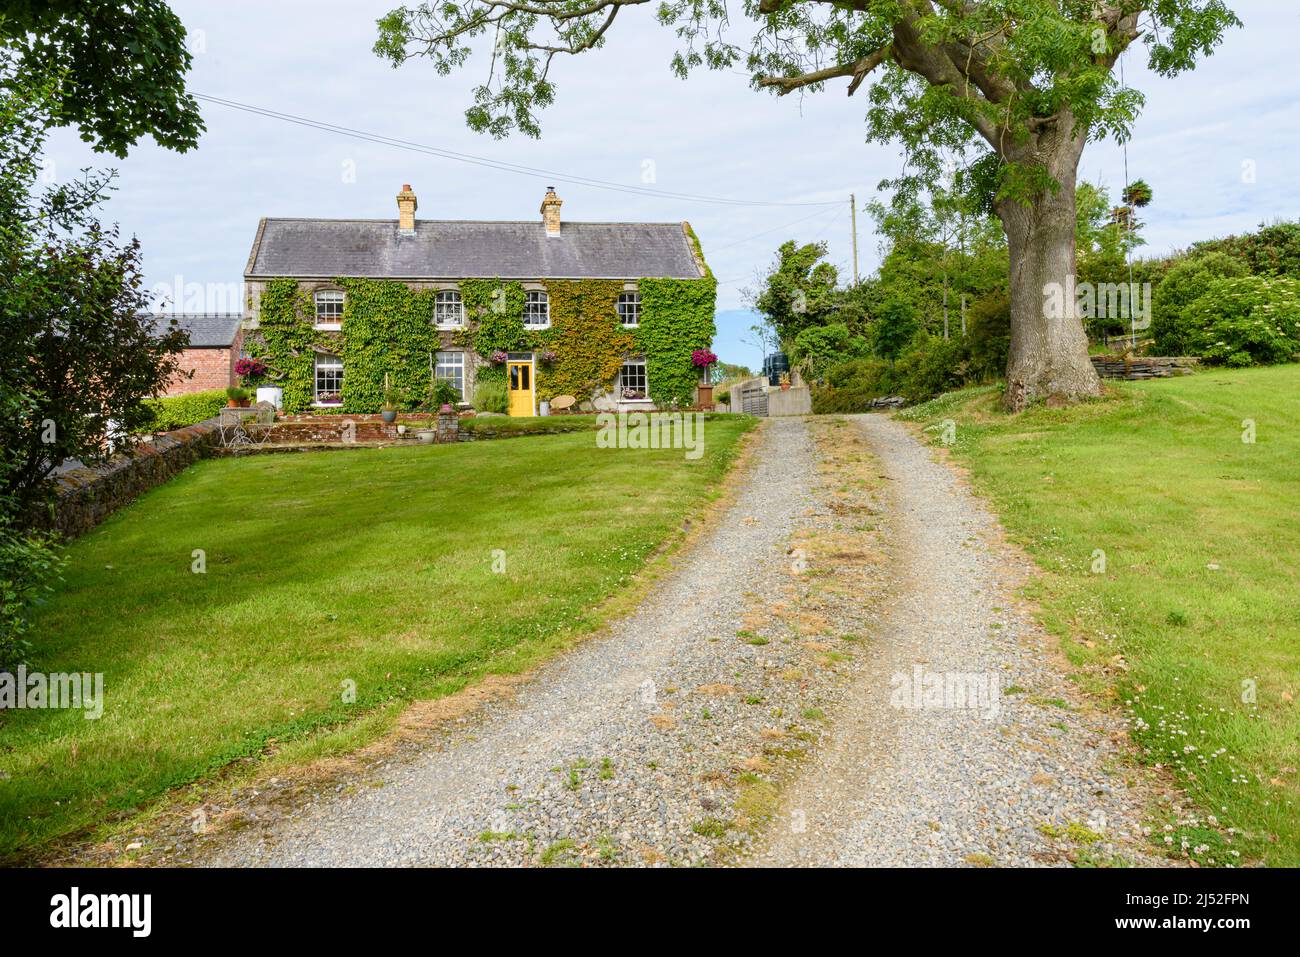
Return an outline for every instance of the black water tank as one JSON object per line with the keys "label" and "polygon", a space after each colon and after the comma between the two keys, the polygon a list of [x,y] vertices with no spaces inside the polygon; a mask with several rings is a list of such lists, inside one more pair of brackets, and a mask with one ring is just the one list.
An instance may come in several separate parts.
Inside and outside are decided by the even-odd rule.
{"label": "black water tank", "polygon": [[768,378],[769,385],[775,386],[780,384],[780,378],[781,374],[790,370],[788,358],[783,352],[778,352],[765,357],[763,365],[763,375]]}

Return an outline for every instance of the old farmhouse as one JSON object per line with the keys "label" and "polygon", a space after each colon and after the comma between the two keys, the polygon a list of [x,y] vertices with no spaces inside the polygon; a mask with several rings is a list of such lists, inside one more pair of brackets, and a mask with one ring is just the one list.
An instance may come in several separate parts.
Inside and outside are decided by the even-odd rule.
{"label": "old farmhouse", "polygon": [[363,220],[264,218],[259,225],[244,273],[249,309],[243,325],[243,355],[261,359],[284,392],[284,410],[333,409],[361,413],[377,412],[386,399],[409,409],[425,403],[435,380],[451,382],[464,402],[471,402],[480,383],[505,383],[511,415],[535,415],[541,402],[560,395],[574,396],[583,408],[636,409],[692,406],[702,371],[692,364],[692,352],[712,344],[716,283],[688,223],[610,223],[561,221],[561,199],[548,188],[535,221],[452,221],[416,218],[418,199],[408,184],[396,197],[398,218]]}

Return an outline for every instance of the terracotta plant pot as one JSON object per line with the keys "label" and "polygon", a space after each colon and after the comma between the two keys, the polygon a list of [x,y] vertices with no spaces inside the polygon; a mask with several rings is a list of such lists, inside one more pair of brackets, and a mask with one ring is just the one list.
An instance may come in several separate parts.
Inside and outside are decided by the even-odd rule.
{"label": "terracotta plant pot", "polygon": [[780,389],[783,391],[788,391],[791,386],[789,382],[780,383]]}
{"label": "terracotta plant pot", "polygon": [[227,407],[230,408],[236,408],[240,407],[239,401],[232,398],[228,398]]}

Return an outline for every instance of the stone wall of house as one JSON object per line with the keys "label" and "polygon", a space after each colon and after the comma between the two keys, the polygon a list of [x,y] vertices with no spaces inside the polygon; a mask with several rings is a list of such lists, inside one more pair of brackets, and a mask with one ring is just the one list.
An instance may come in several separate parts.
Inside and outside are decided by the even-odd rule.
{"label": "stone wall of house", "polygon": [[66,538],[74,538],[85,533],[145,492],[167,481],[205,455],[219,435],[218,419],[214,419],[161,435],[114,456],[101,466],[70,468],[55,475],[56,494],[53,503],[32,517],[34,525],[59,532]]}

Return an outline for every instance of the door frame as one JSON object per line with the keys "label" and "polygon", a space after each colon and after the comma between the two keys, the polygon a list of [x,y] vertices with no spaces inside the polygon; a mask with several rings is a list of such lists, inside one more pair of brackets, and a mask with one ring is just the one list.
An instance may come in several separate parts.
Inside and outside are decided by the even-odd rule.
{"label": "door frame", "polygon": [[[510,407],[510,396],[513,391],[524,391],[510,389],[510,367],[514,365],[525,365],[529,366],[531,413],[529,417],[537,417],[537,391],[535,353],[530,352],[526,353],[507,353],[506,372],[508,403],[508,415]],[[526,354],[527,358],[517,358]]]}

